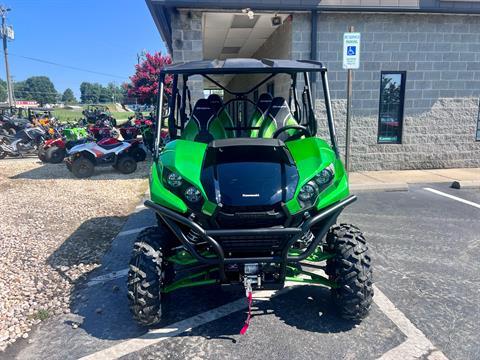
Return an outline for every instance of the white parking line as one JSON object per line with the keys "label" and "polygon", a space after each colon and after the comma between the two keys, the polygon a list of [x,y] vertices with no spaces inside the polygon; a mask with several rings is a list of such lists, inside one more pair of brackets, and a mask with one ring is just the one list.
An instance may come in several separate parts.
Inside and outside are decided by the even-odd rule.
{"label": "white parking line", "polygon": [[[418,359],[425,355],[430,354],[428,358],[437,360],[447,360],[446,356],[441,351],[437,350],[434,346],[419,329],[415,327],[411,321],[405,316],[374,284],[374,301],[380,309],[398,328],[403,334],[407,336],[407,340],[398,346],[390,350],[381,356],[379,359],[386,360],[401,360]],[[436,357],[430,357],[434,355]]]}
{"label": "white parking line", "polygon": [[442,192],[438,190],[430,188],[425,188],[423,189],[438,195],[446,197],[460,202],[466,204],[480,209],[480,204],[451,195],[447,193]]}
{"label": "white parking line", "polygon": [[[175,323],[163,328],[152,330],[137,338],[130,339],[119,343],[108,348],[86,356],[81,358],[81,360],[98,360],[117,359],[121,357],[138,351],[167,339],[181,334],[190,331],[195,328],[206,324],[247,308],[247,302],[245,298],[240,299],[210,310],[189,318]],[[291,286],[276,292],[265,291],[254,297],[257,300],[266,300],[284,293],[294,288],[294,286]]]}
{"label": "white parking line", "polygon": [[[244,298],[238,300],[173,324],[167,327],[151,331],[138,338],[130,339],[106,349],[82,358],[83,359],[115,359],[143,349],[171,337],[176,336],[200,326],[246,308],[246,302]],[[373,300],[383,314],[394,323],[401,332],[407,337],[406,341],[382,355],[379,360],[412,360],[417,359],[428,354],[427,359],[432,360],[449,360],[446,356],[431,343],[428,339],[386,296],[377,286],[373,285],[375,294]],[[280,295],[292,289],[303,284],[287,282],[284,289],[276,292],[270,291],[256,291],[254,298],[258,300],[268,300],[272,297]],[[113,280],[127,275],[129,269],[124,269],[117,272],[97,277],[89,281],[87,285],[91,286],[103,281]],[[316,273],[317,270],[310,270]]]}

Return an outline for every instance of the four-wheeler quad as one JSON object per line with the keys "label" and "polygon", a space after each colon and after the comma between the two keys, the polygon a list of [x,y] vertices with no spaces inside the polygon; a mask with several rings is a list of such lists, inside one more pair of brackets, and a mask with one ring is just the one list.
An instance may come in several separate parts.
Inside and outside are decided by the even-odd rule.
{"label": "four-wheeler quad", "polygon": [[[367,316],[373,297],[371,259],[363,233],[353,225],[335,223],[343,209],[357,199],[349,193],[348,179],[338,151],[326,70],[321,63],[312,61],[229,59],[230,60],[200,61],[168,66],[161,71],[159,94],[163,94],[165,76],[173,76],[168,115],[170,142],[159,151],[161,125],[164,117],[160,110],[156,117],[156,140],[150,179],[151,199],[144,204],[156,212],[159,225],[142,230],[135,242],[128,277],[128,293],[131,311],[139,323],[149,326],[160,322],[166,295],[178,289],[202,285],[225,284],[244,284],[251,305],[251,291],[257,289],[281,289],[287,281],[329,286],[340,315],[356,322]],[[317,121],[310,88],[309,73],[319,73],[323,88],[326,121],[330,136],[329,142],[317,137]],[[197,74],[224,91],[226,102],[217,96],[198,100],[187,116],[189,98],[188,80]],[[290,88],[285,97],[274,97],[262,91],[273,78],[277,81],[288,81]],[[234,75],[243,85],[232,90],[224,86]],[[304,83],[301,95],[297,94],[297,82]],[[158,109],[163,109],[163,96],[159,96]],[[317,265],[325,261],[327,266]]]}
{"label": "four-wheeler quad", "polygon": [[100,121],[106,122],[113,127],[117,126],[117,121],[112,115],[110,111],[107,106],[103,105],[90,105],[81,112],[85,118],[87,124],[94,124]]}
{"label": "four-wheeler quad", "polygon": [[67,151],[74,146],[85,143],[89,141],[88,133],[85,128],[73,127],[75,128],[66,128],[61,130],[61,136],[59,131],[55,128],[56,135],[60,135],[50,139],[46,139],[38,151],[38,156],[41,161],[44,162],[56,164],[62,162],[67,154]]}
{"label": "four-wheeler quad", "polygon": [[87,178],[93,175],[95,166],[111,166],[115,169],[125,174],[134,173],[137,167],[137,162],[146,160],[146,151],[140,140],[120,141],[114,138],[106,138],[96,142],[87,142],[73,146],[71,149],[67,150],[68,157],[66,161],[67,168],[78,178]]}

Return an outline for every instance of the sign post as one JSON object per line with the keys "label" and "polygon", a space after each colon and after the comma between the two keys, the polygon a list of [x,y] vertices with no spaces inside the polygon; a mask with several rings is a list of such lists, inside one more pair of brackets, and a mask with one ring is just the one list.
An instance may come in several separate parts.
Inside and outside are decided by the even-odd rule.
{"label": "sign post", "polygon": [[360,33],[355,33],[353,26],[348,27],[350,32],[344,33],[343,42],[343,68],[347,70],[347,103],[346,126],[346,138],[345,161],[345,166],[348,174],[350,171],[350,155],[351,133],[351,112],[352,90],[352,78],[353,76],[352,69],[358,69],[360,64]]}

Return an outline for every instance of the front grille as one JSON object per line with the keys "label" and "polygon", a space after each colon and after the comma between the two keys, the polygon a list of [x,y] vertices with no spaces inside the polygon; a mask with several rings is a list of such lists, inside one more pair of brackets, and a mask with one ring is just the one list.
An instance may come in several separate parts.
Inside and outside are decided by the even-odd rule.
{"label": "front grille", "polygon": [[291,236],[286,236],[284,235],[278,236],[263,235],[265,236],[236,236],[220,237],[216,238],[224,250],[226,257],[237,256],[264,256],[279,255]]}
{"label": "front grille", "polygon": [[278,205],[274,207],[254,206],[256,207],[238,207],[224,206],[217,214],[216,220],[220,228],[230,229],[239,228],[263,228],[284,225],[286,219],[286,215],[281,206]]}

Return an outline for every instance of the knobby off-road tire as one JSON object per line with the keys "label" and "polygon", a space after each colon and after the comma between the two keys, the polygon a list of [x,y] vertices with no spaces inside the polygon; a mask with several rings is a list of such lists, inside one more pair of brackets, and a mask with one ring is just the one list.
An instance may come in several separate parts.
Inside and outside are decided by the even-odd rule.
{"label": "knobby off-road tire", "polygon": [[370,309],[373,297],[371,259],[366,241],[362,233],[357,227],[347,224],[340,224],[332,227],[327,235],[327,251],[335,254],[335,257],[327,261],[326,272],[330,280],[334,281],[341,287],[332,290],[332,294],[338,307],[339,313],[342,318],[355,321],[359,321],[367,316]]}
{"label": "knobby off-road tire", "polygon": [[66,150],[55,146],[47,149],[45,153],[45,157],[46,161],[50,163],[55,164],[61,163],[64,159],[66,155]]}
{"label": "knobby off-road tire", "polygon": [[136,171],[137,167],[137,163],[133,157],[129,155],[121,155],[118,159],[116,163],[114,168],[124,174],[130,174]]}
{"label": "knobby off-road tire", "polygon": [[37,155],[40,161],[43,162],[47,162],[46,159],[46,151],[42,145],[41,147],[39,147]]}
{"label": "knobby off-road tire", "polygon": [[94,172],[94,163],[90,160],[84,156],[80,156],[73,161],[71,165],[71,169],[73,174],[78,178],[87,178],[92,176]]}
{"label": "knobby off-road tire", "polygon": [[174,274],[173,265],[166,260],[171,252],[170,239],[170,234],[162,227],[155,226],[143,230],[138,236],[135,242],[128,275],[128,294],[130,309],[135,320],[143,326],[151,326],[158,323],[161,319],[162,315],[162,307],[164,300],[164,296],[160,291],[173,280]]}

